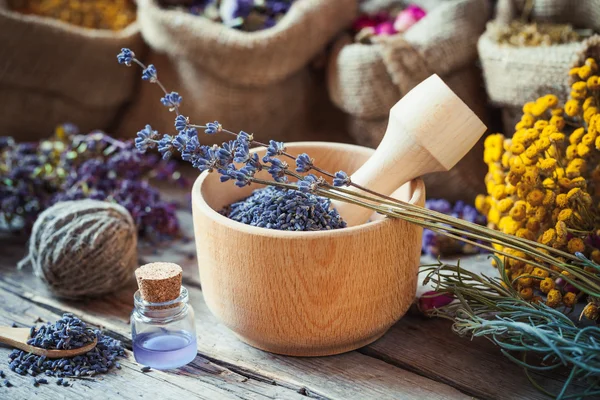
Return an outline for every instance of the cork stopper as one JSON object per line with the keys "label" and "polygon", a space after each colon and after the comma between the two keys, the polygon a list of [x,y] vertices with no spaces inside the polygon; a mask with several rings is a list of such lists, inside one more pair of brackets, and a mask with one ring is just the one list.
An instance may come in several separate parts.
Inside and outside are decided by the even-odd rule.
{"label": "cork stopper", "polygon": [[141,266],[135,272],[136,277],[139,289],[142,297],[145,301],[153,303],[159,303],[171,301],[177,299],[180,295],[182,280],[182,269],[179,265],[172,263],[160,262],[156,262]]}

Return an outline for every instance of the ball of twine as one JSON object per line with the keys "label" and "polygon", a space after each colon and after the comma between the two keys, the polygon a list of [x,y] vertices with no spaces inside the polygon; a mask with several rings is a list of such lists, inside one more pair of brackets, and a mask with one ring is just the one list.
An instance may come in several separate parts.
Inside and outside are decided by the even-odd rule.
{"label": "ball of twine", "polygon": [[112,292],[121,287],[133,278],[133,273],[137,266],[137,229],[128,211],[120,205],[94,200],[78,200],[58,203],[41,213],[34,224],[29,245],[29,251],[27,257],[19,263],[19,268],[25,265],[31,265],[36,275],[46,282],[50,290],[58,296],[73,299],[98,296]]}

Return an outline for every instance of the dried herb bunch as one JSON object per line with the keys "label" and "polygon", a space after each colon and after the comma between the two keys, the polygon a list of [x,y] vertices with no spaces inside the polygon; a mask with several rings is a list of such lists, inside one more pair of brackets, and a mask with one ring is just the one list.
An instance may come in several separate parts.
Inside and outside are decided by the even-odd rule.
{"label": "dried herb bunch", "polygon": [[[499,134],[489,136],[485,142],[484,159],[489,169],[486,177],[487,195],[480,195],[476,200],[476,207],[488,217],[489,226],[510,235],[536,241],[540,244],[570,254],[582,253],[596,263],[600,263],[600,214],[598,207],[600,200],[600,113],[597,107],[600,96],[599,68],[595,60],[589,57],[584,64],[570,72],[574,80],[570,97],[563,106],[555,95],[547,95],[524,105],[522,117],[511,139]],[[550,268],[561,276],[556,277],[528,262],[535,258],[505,247],[501,244],[494,244],[495,249],[522,256],[525,260],[511,260],[504,266],[514,288],[527,300],[541,300],[536,294],[538,289],[546,295],[546,304],[552,308],[562,304],[571,307],[582,297],[578,288],[564,284],[563,277],[573,275],[556,264]],[[589,317],[598,317],[595,313],[585,313]],[[597,272],[591,267],[586,268],[592,273]],[[567,258],[559,257],[563,263]]]}
{"label": "dried herb bunch", "polygon": [[[524,368],[530,381],[540,390],[549,395],[558,399],[593,397],[600,395],[600,326],[581,326],[562,312],[552,308],[541,302],[531,302],[524,300],[518,291],[511,286],[512,280],[504,271],[499,278],[491,278],[467,271],[457,265],[450,265],[439,262],[435,264],[422,266],[422,272],[427,274],[425,283],[432,282],[437,293],[432,295],[441,297],[452,296],[456,301],[428,310],[429,315],[446,318],[453,321],[453,331],[462,336],[485,337],[500,347],[503,354],[511,360]],[[570,371],[560,393],[549,393],[538,384],[530,373],[564,369]],[[567,393],[568,389],[575,381],[587,388],[581,393]],[[581,265],[591,266],[600,273],[600,267],[581,256]],[[505,271],[502,260],[495,256],[495,262]]]}
{"label": "dried herb bunch", "polygon": [[173,163],[159,162],[159,157],[141,154],[135,147],[132,141],[124,142],[114,139],[100,131],[80,135],[75,126],[67,124],[58,127],[52,138],[34,143],[16,143],[11,137],[0,137],[0,229],[29,232],[39,213],[57,202],[85,198],[110,201],[121,204],[130,212],[142,236],[149,238],[157,236],[176,236],[180,228],[175,213],[175,205],[161,200],[158,190],[149,183],[149,178],[171,179],[182,184],[186,183],[175,170]]}

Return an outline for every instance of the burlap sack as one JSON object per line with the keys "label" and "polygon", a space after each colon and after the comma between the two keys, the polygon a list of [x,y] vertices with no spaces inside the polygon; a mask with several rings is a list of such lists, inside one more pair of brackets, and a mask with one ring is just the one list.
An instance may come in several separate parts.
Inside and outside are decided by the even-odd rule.
{"label": "burlap sack", "polygon": [[110,129],[122,108],[131,98],[138,81],[137,71],[124,69],[116,63],[116,55],[122,47],[137,48],[141,58],[144,54],[144,45],[136,22],[119,32],[82,28],[49,18],[17,13],[8,9],[5,0],[0,0],[0,105],[0,135],[10,135],[20,141],[33,140],[48,137],[57,125],[67,122],[75,123],[84,131],[95,129]]}
{"label": "burlap sack", "polygon": [[[509,135],[513,133],[515,123],[520,119],[523,104],[545,94],[551,93],[563,98],[569,94],[568,71],[579,54],[586,51],[590,44],[589,40],[573,43],[539,47],[517,47],[499,44],[490,37],[488,33],[484,33],[479,40],[478,49],[488,94],[492,104],[502,108],[504,132]],[[596,31],[600,30],[600,0],[535,0],[530,16],[533,21],[573,24],[577,28],[587,28]],[[496,19],[505,23],[521,16],[525,0],[498,0]]]}
{"label": "burlap sack", "polygon": [[[315,86],[314,75],[308,67],[312,60],[321,53],[332,39],[354,19],[357,10],[356,0],[323,1],[319,0],[299,0],[273,28],[251,33],[238,31],[206,19],[179,11],[161,9],[155,0],[138,0],[138,17],[143,35],[153,51],[148,60],[157,67],[160,80],[171,90],[178,91],[184,98],[182,105],[183,113],[197,123],[217,120],[230,129],[252,131],[258,139],[298,140],[306,138],[305,131],[316,129],[310,123],[310,112]],[[173,131],[173,117],[159,102],[160,94],[154,85],[143,85],[138,98],[126,117],[119,131],[130,135],[148,123],[162,131]]]}
{"label": "burlap sack", "polygon": [[[385,133],[390,108],[406,93],[423,80],[435,73],[441,76],[458,95],[485,121],[486,117],[485,100],[480,74],[474,66],[477,57],[476,43],[490,14],[491,8],[488,0],[458,0],[434,2],[430,1],[415,1],[427,10],[427,15],[404,34],[378,39],[376,44],[369,45],[354,43],[348,35],[336,41],[328,68],[328,89],[334,103],[350,115],[350,131],[360,144],[376,147]],[[481,146],[477,145],[451,172],[433,174],[424,178],[427,186],[428,197],[441,197],[451,200],[471,200],[482,190],[485,171],[483,163]],[[372,7],[368,10],[372,12],[376,9]],[[386,2],[378,1],[382,5]]]}

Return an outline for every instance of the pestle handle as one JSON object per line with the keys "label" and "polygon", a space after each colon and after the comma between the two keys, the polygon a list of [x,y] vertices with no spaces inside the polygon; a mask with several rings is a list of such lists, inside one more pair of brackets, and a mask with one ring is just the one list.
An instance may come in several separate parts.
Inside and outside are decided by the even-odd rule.
{"label": "pestle handle", "polygon": [[[470,108],[436,75],[432,75],[407,93],[390,111],[387,130],[379,146],[369,160],[351,176],[352,182],[387,196],[408,181],[429,173],[449,170],[472,148],[485,131],[486,127]],[[363,207],[336,201],[334,205],[349,226],[359,225],[367,221],[372,211]],[[350,186],[349,190],[358,190]]]}

